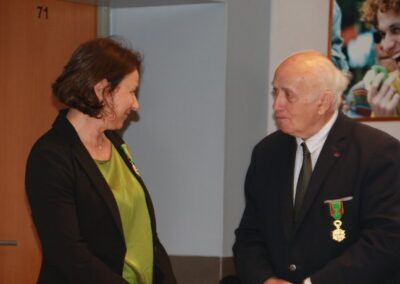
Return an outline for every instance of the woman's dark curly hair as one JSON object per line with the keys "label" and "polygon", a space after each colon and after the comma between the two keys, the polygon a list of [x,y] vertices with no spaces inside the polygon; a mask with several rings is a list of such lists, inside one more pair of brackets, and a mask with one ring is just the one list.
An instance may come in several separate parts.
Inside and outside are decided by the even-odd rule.
{"label": "woman's dark curly hair", "polygon": [[141,72],[141,55],[124,46],[114,38],[98,38],[84,43],[74,51],[69,61],[62,72],[52,85],[53,94],[64,104],[69,107],[77,109],[86,114],[92,117],[101,118],[104,105],[97,97],[94,88],[97,83],[104,79],[108,81],[108,87],[102,92],[112,93],[126,75],[135,71]]}

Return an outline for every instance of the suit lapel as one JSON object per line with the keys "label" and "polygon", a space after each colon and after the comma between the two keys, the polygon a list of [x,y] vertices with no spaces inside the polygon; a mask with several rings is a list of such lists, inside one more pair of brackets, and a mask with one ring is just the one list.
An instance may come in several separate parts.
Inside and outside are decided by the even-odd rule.
{"label": "suit lapel", "polygon": [[294,229],[294,233],[298,229],[323,185],[327,175],[331,172],[331,170],[344,153],[346,146],[346,134],[349,130],[348,124],[346,128],[345,119],[350,119],[343,116],[340,112],[336,121],[328,135],[314,168],[306,194],[300,212],[298,221]]}
{"label": "suit lapel", "polygon": [[[118,207],[112,192],[97,166],[84,146],[83,146],[80,141],[75,144],[75,151],[77,159],[82,165],[91,179],[100,195],[105,201],[121,234],[122,238],[124,238],[121,219]],[[108,131],[105,134],[110,140],[128,167],[131,172],[142,186],[147,204],[151,222],[152,230],[156,233],[156,226],[155,222],[154,209],[148,192],[142,179],[132,167],[133,161],[130,161],[129,157],[126,155],[121,146],[123,142],[121,138],[112,132]],[[155,234],[153,234],[154,239]]]}
{"label": "suit lapel", "polygon": [[[283,224],[284,232],[287,239],[290,239],[292,234],[293,212],[293,185],[294,167],[296,148],[296,143],[294,138],[290,137],[286,149],[290,149],[287,155],[283,155],[280,160],[281,164],[280,169],[280,173],[281,175],[279,180],[283,182],[280,194],[281,214],[281,224]],[[286,175],[287,171],[288,168],[289,172],[289,175]]]}
{"label": "suit lapel", "polygon": [[53,127],[64,140],[70,144],[72,153],[94,185],[94,187],[105,202],[110,212],[121,235],[122,239],[124,239],[122,224],[118,208],[114,197],[111,190],[108,185],[97,166],[80,140],[78,135],[74,128],[67,119],[66,116],[69,109],[61,110],[53,125]]}
{"label": "suit lapel", "polygon": [[119,212],[118,207],[112,192],[103,176],[97,166],[84,146],[80,142],[73,145],[73,151],[77,159],[93,183],[95,188],[98,192],[105,202],[115,222],[120,233],[122,238],[124,239],[122,224],[121,219]]}
{"label": "suit lapel", "polygon": [[122,146],[124,142],[121,137],[110,131],[106,131],[105,133],[106,135],[110,140],[113,144],[124,161],[128,168],[140,184],[141,185],[144,192],[150,218],[153,232],[156,232],[156,226],[154,209],[150,196],[142,178],[139,175],[134,164],[134,161],[131,160],[125,152]]}

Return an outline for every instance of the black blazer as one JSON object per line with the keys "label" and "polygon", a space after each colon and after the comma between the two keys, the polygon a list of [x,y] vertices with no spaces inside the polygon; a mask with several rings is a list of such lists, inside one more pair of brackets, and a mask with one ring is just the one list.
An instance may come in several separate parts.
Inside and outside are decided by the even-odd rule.
{"label": "black blazer", "polygon": [[[33,218],[42,246],[43,258],[38,283],[48,284],[61,283],[86,284],[90,283],[107,284],[128,283],[121,277],[126,249],[121,220],[116,202],[108,185],[73,127],[66,118],[67,110],[62,110],[56,120],[52,128],[35,143],[28,158],[25,183]],[[133,170],[129,160],[121,148],[123,141],[115,132],[109,131],[105,133],[144,189],[152,227],[154,248],[154,283],[176,283],[167,253],[157,238],[154,210],[147,190],[140,176]]]}
{"label": "black blazer", "polygon": [[[236,232],[236,241],[233,248],[238,272],[243,284],[259,284],[269,277],[274,276],[296,283],[310,276],[313,284],[348,283],[400,283],[400,146],[399,141],[380,131],[361,124],[340,114],[327,138],[314,169],[299,216],[299,220],[294,226],[293,219],[293,176],[296,145],[295,138],[278,131],[265,138],[255,147],[245,183],[246,207],[240,224]],[[346,239],[339,243],[332,239],[331,232],[335,229],[326,200],[340,199],[351,196],[351,200],[344,201],[344,213],[342,217],[342,227],[346,232]]]}

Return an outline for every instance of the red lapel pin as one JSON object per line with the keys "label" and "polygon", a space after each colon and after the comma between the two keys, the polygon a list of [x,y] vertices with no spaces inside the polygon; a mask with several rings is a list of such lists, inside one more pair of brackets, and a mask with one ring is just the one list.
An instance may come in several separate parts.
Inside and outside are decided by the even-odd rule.
{"label": "red lapel pin", "polygon": [[339,151],[335,149],[334,148],[333,156],[337,158],[340,157],[341,157],[342,153]]}

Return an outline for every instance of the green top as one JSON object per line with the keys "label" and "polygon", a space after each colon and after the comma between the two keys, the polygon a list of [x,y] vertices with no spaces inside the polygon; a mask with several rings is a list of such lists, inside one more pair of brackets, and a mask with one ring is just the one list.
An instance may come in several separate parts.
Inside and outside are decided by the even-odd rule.
{"label": "green top", "polygon": [[[143,188],[135,177],[129,170],[124,161],[113,145],[112,147],[111,159],[106,161],[96,161],[97,165],[108,184],[115,198],[121,218],[127,250],[125,257],[123,271],[123,278],[131,284],[151,284],[153,279],[153,252],[152,231],[148,209]],[[129,152],[124,152],[129,155],[131,161],[132,159]]]}

